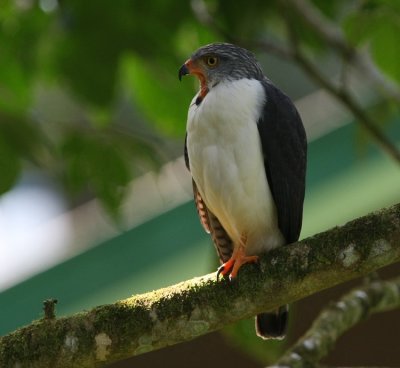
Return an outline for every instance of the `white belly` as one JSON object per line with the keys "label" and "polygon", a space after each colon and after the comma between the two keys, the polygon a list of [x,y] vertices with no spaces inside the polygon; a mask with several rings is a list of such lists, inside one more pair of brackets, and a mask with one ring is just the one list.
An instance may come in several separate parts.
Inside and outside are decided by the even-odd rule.
{"label": "white belly", "polygon": [[239,242],[241,235],[247,235],[246,254],[256,254],[283,244],[283,238],[278,228],[275,205],[267,182],[257,123],[265,98],[263,87],[258,81],[245,79],[218,85],[212,88],[200,105],[196,106],[193,99],[189,112],[187,131],[187,144],[191,173],[207,206],[217,217],[236,246]]}

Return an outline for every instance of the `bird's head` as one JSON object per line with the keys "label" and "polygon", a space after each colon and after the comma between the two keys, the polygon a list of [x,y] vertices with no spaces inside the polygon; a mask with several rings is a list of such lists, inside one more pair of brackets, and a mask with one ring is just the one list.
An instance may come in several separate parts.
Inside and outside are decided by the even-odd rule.
{"label": "bird's head", "polygon": [[197,76],[201,84],[200,95],[202,98],[207,94],[209,90],[221,82],[231,80],[236,80],[244,78],[261,80],[263,76],[261,68],[255,57],[250,51],[235,45],[227,43],[214,43],[202,47],[195,51],[192,55],[182,66],[179,70],[179,79],[181,80],[182,76],[189,74]]}

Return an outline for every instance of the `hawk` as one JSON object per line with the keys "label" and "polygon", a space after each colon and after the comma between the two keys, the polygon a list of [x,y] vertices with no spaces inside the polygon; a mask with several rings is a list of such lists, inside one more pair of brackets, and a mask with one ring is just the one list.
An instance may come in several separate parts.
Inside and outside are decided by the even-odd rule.
{"label": "hawk", "polygon": [[[249,51],[236,45],[225,43],[214,43],[198,48],[179,70],[179,79],[188,74],[196,75],[200,82],[200,87],[189,107],[184,151],[186,165],[192,176],[194,198],[202,225],[212,238],[222,265],[218,270],[218,274],[234,279],[243,263],[257,262],[259,255],[272,249],[298,240],[301,229],[305,183],[307,144],[306,135],[300,116],[291,100],[266,77],[254,55]],[[275,310],[256,315],[256,333],[263,338],[284,338],[288,317],[288,306],[283,306]]]}

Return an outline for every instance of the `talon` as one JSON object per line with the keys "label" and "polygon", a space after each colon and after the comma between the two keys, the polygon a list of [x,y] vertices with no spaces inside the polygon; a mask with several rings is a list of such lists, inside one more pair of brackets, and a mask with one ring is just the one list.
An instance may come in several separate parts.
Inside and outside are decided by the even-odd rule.
{"label": "talon", "polygon": [[224,263],[223,265],[220,266],[217,270],[217,281],[219,281],[219,277],[222,272],[224,271],[225,267]]}
{"label": "talon", "polygon": [[234,266],[234,261],[233,255],[229,260],[220,266],[217,271],[217,281],[219,281],[219,275],[220,277],[221,273],[224,278]]}
{"label": "talon", "polygon": [[246,256],[243,243],[247,240],[243,237],[242,243],[239,247],[235,249],[230,259],[218,268],[217,273],[217,281],[219,281],[219,276],[221,275],[225,277],[229,274],[229,280],[232,281],[237,277],[237,274],[241,266],[246,263],[257,263],[259,258],[258,256]]}

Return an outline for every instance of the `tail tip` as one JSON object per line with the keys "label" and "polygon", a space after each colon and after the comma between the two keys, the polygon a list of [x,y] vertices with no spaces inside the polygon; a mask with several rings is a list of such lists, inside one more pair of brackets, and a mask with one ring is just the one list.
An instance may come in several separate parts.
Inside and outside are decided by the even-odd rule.
{"label": "tail tip", "polygon": [[271,312],[263,313],[256,316],[256,334],[260,337],[265,340],[270,339],[280,340],[284,339],[286,334],[288,323],[288,305],[279,307],[277,310]]}

